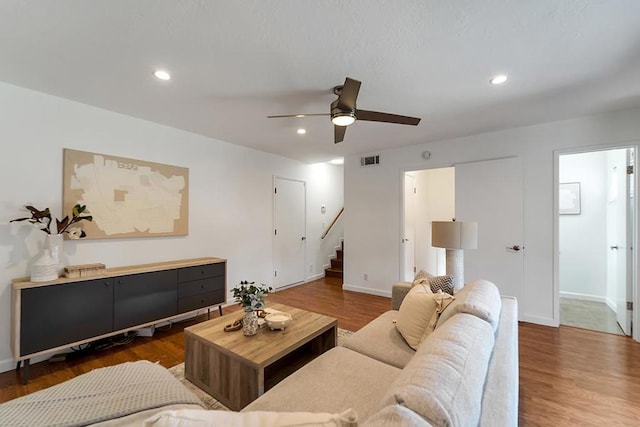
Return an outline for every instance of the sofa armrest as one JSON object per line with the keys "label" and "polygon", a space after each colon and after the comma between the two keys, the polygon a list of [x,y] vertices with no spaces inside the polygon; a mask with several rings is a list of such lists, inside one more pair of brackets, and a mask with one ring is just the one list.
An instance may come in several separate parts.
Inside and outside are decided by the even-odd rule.
{"label": "sofa armrest", "polygon": [[399,310],[401,304],[407,294],[411,288],[412,284],[411,282],[398,282],[393,285],[392,290],[392,310]]}

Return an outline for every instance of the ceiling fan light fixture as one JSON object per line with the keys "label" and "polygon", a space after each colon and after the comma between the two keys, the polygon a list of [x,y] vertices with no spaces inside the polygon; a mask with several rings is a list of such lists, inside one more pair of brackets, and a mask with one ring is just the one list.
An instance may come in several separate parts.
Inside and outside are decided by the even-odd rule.
{"label": "ceiling fan light fixture", "polygon": [[161,80],[165,80],[166,81],[171,79],[171,77],[170,73],[164,70],[157,70],[153,73],[155,77]]}
{"label": "ceiling fan light fixture", "polygon": [[355,118],[355,114],[352,112],[338,112],[332,114],[331,119],[332,123],[337,126],[348,126],[354,123],[356,119]]}
{"label": "ceiling fan light fixture", "polygon": [[498,74],[490,79],[490,83],[493,85],[498,85],[506,82],[508,78],[507,75],[503,74]]}

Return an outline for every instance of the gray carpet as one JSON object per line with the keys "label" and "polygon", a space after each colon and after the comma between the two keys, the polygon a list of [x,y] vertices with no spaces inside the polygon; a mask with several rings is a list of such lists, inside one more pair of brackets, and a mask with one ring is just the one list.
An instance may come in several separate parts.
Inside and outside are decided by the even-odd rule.
{"label": "gray carpet", "polygon": [[[172,367],[168,370],[179,380],[203,402],[207,409],[218,410],[230,410],[214,398],[189,381],[184,378],[184,363]],[[346,338],[353,334],[353,332],[338,328],[338,334],[337,341],[339,346],[341,346]]]}
{"label": "gray carpet", "polygon": [[624,335],[616,320],[616,313],[604,303],[560,297],[560,324],[620,335]]}

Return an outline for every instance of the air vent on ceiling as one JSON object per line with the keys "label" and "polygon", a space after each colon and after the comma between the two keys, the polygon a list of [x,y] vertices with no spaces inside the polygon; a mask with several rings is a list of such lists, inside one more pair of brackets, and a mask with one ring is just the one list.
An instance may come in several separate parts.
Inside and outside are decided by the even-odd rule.
{"label": "air vent on ceiling", "polygon": [[361,157],[361,166],[367,166],[378,165],[380,162],[380,156],[378,155],[371,155],[373,156]]}

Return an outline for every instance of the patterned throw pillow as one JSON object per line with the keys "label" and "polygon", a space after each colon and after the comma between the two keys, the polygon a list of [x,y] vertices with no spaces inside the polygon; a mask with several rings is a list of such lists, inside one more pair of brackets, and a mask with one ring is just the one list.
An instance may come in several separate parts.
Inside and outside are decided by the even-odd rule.
{"label": "patterned throw pillow", "polygon": [[453,279],[451,275],[445,275],[443,276],[432,276],[428,278],[430,288],[433,293],[437,293],[440,290],[445,293],[453,295],[454,291],[453,283]]}
{"label": "patterned throw pillow", "polygon": [[412,287],[413,286],[420,284],[427,284],[429,283],[429,279],[434,276],[427,272],[423,270],[419,270],[416,274],[412,283]]}

